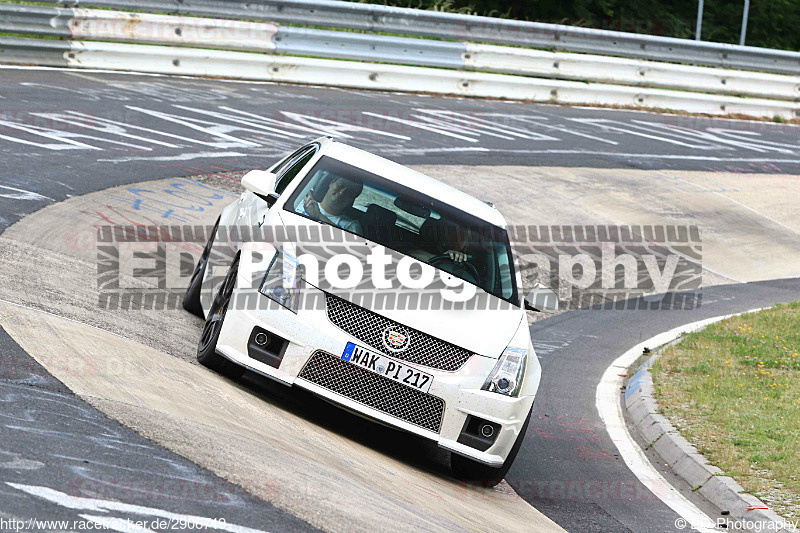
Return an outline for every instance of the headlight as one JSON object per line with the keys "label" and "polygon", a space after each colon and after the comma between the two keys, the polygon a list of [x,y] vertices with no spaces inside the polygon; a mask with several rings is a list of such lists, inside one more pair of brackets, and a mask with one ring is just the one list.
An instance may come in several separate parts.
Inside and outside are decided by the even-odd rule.
{"label": "headlight", "polygon": [[509,396],[517,396],[521,387],[522,381],[524,374],[528,352],[526,349],[511,347],[507,347],[499,359],[495,367],[489,375],[481,389]]}
{"label": "headlight", "polygon": [[285,250],[280,250],[274,257],[267,270],[259,291],[261,293],[294,313],[298,312],[299,293],[298,286],[299,279],[297,269],[298,263],[297,259]]}

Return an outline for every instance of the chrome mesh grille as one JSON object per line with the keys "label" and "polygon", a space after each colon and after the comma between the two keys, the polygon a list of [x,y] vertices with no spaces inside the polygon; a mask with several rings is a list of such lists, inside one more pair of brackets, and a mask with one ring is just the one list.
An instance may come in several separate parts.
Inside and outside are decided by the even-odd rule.
{"label": "chrome mesh grille", "polygon": [[[373,348],[391,357],[445,371],[455,371],[465,364],[474,353],[404,325],[395,322],[385,317],[330,294],[326,294],[326,310],[329,320],[336,326]],[[412,333],[408,348],[401,352],[388,351],[383,347],[382,336],[384,329],[391,326],[400,326]]]}
{"label": "chrome mesh grille", "polygon": [[326,352],[315,352],[297,377],[307,380],[324,388],[390,415],[434,432],[439,432],[445,404],[442,399],[406,386],[342,360]]}

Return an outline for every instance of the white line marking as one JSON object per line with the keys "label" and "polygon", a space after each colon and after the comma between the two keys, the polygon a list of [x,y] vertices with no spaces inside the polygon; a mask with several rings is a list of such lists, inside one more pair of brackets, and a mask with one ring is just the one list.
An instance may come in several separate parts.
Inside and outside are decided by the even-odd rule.
{"label": "white line marking", "polygon": [[[102,150],[102,149],[70,139],[67,132],[63,132],[32,126],[28,127],[12,122],[0,120],[0,126],[20,130],[35,135],[58,141],[63,145],[53,144],[44,144],[31,141],[24,139],[4,135],[0,135],[0,138],[6,139],[13,142],[56,150],[63,149],[81,149]],[[70,146],[62,146],[65,144]]]}
{"label": "white line marking", "polygon": [[248,155],[243,153],[235,152],[199,152],[197,153],[187,153],[174,156],[146,157],[132,157],[116,159],[98,159],[99,162],[110,162],[115,163],[135,161],[183,161],[201,158],[214,158],[237,157],[244,157]]}
{"label": "white line marking", "polygon": [[783,163],[800,163],[800,159],[750,158],[727,158],[711,156],[703,156],[687,154],[647,154],[581,150],[559,150],[555,149],[545,150],[530,150],[496,149],[492,148],[491,152],[521,154],[550,154],[573,155],[593,155],[653,159],[665,159],[694,160],[718,162],[754,162]]}
{"label": "white line marking", "polygon": [[[123,137],[134,139],[170,148],[180,148],[180,146],[173,144],[127,133],[126,131],[113,130],[106,124],[102,124],[102,121],[93,116],[89,121],[71,116],[69,111],[62,113],[39,113],[29,112],[30,115],[46,118],[57,122],[61,122],[76,126],[80,128],[89,129]],[[120,143],[126,146],[134,146],[146,150],[151,150],[147,147],[142,147],[130,144]]]}
{"label": "white line marking", "polygon": [[[698,150],[718,150],[723,148],[708,142],[702,143],[691,143],[668,137],[640,131],[653,132],[653,127],[646,128],[633,123],[634,121],[627,123],[612,119],[598,118],[572,118],[568,120],[587,125],[592,125],[606,132],[614,132],[632,135],[648,139],[677,145]],[[668,131],[665,135],[679,136],[678,132]],[[693,140],[697,140],[696,136],[688,135]],[[682,137],[688,137],[685,133]]]}
{"label": "white line marking", "polygon": [[447,147],[443,148],[403,148],[397,149],[391,148],[385,149],[386,153],[409,154],[413,155],[416,154],[441,153],[464,152],[489,152],[493,150],[481,147]]}
{"label": "white line marking", "polygon": [[366,111],[362,114],[369,116],[403,124],[420,129],[455,138],[469,142],[478,142],[478,140],[473,138],[447,131],[424,124],[417,121],[408,120]]}
{"label": "white line marking", "polygon": [[474,114],[464,114],[456,111],[416,108],[415,111],[424,115],[411,115],[414,117],[446,129],[460,128],[465,132],[469,132],[478,135],[487,135],[506,140],[533,140],[556,141],[560,139],[532,131],[528,131],[506,124],[502,124],[479,118]]}
{"label": "white line marking", "polygon": [[555,149],[543,150],[506,149],[475,147],[453,147],[451,148],[401,148],[391,149],[390,152],[402,154],[431,153],[457,151],[473,151],[514,154],[527,154],[534,155],[545,154],[568,155],[593,155],[626,158],[681,160],[692,160],[718,162],[745,163],[749,162],[758,163],[785,163],[800,164],[800,159],[748,158],[726,158],[710,156],[696,156],[688,154],[651,154],[629,153],[582,150],[559,150]]}
{"label": "white line marking", "polygon": [[155,135],[165,136],[171,138],[177,139],[191,143],[209,145],[206,142],[196,139],[162,131],[135,125],[128,123],[115,121],[110,119],[90,115],[71,110],[66,110],[65,113],[73,116],[86,118],[96,123],[107,125],[119,126],[125,129],[134,129],[151,133]]}
{"label": "white line marking", "polygon": [[0,189],[5,189],[12,192],[0,192],[0,197],[11,199],[36,201],[45,200],[53,201],[53,199],[34,192],[5,185],[0,185]]}
{"label": "white line marking", "polygon": [[[618,145],[619,142],[575,131],[564,126],[558,126],[544,123],[550,119],[546,116],[524,115],[514,115],[506,113],[478,113],[479,115],[489,117],[489,116],[500,117],[512,120],[521,121],[526,123],[533,124],[537,127],[548,129],[553,129],[568,134],[583,137],[613,145]],[[550,115],[559,118],[555,115]]]}
{"label": "white line marking", "polygon": [[125,108],[143,113],[153,117],[184,126],[191,129],[202,132],[212,137],[223,140],[224,141],[209,142],[197,140],[194,142],[219,149],[226,148],[241,148],[250,147],[257,148],[261,146],[260,144],[229,135],[226,131],[233,131],[236,129],[229,124],[224,124],[202,119],[198,119],[140,107],[126,104]]}
{"label": "white line marking", "polygon": [[642,353],[645,347],[652,349],[677,339],[681,334],[699,330],[711,324],[731,317],[758,311],[764,308],[760,308],[747,311],[707,319],[687,324],[662,333],[634,346],[616,359],[605,371],[596,390],[596,407],[613,443],[615,444],[627,466],[648,489],[674,511],[686,520],[696,530],[708,533],[717,532],[714,521],[687,499],[654,468],[643,451],[632,437],[624,420],[622,403],[619,397],[619,392],[623,379],[619,374],[626,372]]}
{"label": "white line marking", "polygon": [[96,499],[92,498],[75,497],[48,487],[28,485],[6,482],[7,485],[31,495],[44,499],[70,509],[105,513],[111,511],[121,513],[127,513],[154,517],[195,525],[199,530],[208,528],[236,533],[264,533],[262,531],[205,517],[175,513],[156,508],[123,503],[111,500]]}

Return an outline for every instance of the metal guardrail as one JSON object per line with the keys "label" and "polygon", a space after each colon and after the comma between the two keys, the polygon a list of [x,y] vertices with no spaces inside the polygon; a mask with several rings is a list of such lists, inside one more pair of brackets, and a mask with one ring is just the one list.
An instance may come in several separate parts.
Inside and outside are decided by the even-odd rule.
{"label": "metal guardrail", "polygon": [[800,53],[752,47],[540,23],[330,0],[262,0],[258,1],[226,0],[43,0],[65,6],[91,6],[164,13],[279,22],[331,28],[341,28],[445,39],[521,46],[720,67],[800,75]]}
{"label": "metal guardrail", "polygon": [[52,7],[11,4],[0,4],[0,31],[14,33],[31,33],[39,35],[56,36],[69,36],[68,19],[58,16],[62,10]]}
{"label": "metal guardrail", "polygon": [[408,38],[358,33],[312,29],[281,25],[274,39],[276,46],[276,52],[286,54],[386,62],[404,64],[461,69],[465,67],[463,56],[466,51],[465,43]]}
{"label": "metal guardrail", "polygon": [[0,3],[0,32],[79,39],[115,41],[132,41],[140,43],[177,45],[259,52],[272,52],[297,55],[395,63],[461,69],[465,67],[463,57],[467,46],[463,43],[314,29],[265,23],[147,14],[139,14],[100,10],[9,4]]}
{"label": "metal guardrail", "polygon": [[72,48],[71,43],[62,41],[30,39],[0,36],[0,63],[24,64],[60,67],[68,67],[66,56]]}
{"label": "metal guardrail", "polygon": [[[0,32],[60,38],[64,40],[0,37],[0,63],[94,68],[263,80],[388,90],[413,91],[522,100],[660,108],[712,114],[737,114],[790,119],[800,117],[800,77],[605,56],[546,51],[536,49],[306,28],[275,23],[103,10],[0,3]],[[182,0],[186,2],[204,1],[241,6],[232,0]],[[90,0],[94,3],[126,3],[130,0]],[[340,6],[343,2],[320,2]],[[290,0],[294,5],[307,0]]]}
{"label": "metal guardrail", "polygon": [[[7,63],[64,66],[78,68],[116,69],[126,71],[272,81],[392,91],[425,92],[436,94],[498,98],[540,102],[675,109],[693,113],[722,114],[793,118],[800,116],[800,104],[792,102],[596,83],[588,83],[552,79],[385,64],[182,47],[83,41],[60,41],[49,39],[23,39],[0,36],[0,60]],[[378,113],[366,113],[385,120],[398,120],[391,116]]]}
{"label": "metal guardrail", "polygon": [[747,96],[796,101],[800,98],[800,76],[694,66],[616,57],[539,50],[467,43],[467,51],[464,55],[465,69],[522,75],[647,87],[651,87],[720,94]]}
{"label": "metal guardrail", "polygon": [[545,51],[525,48],[441,41],[295,27],[276,24],[192,17],[121,12],[105,10],[5,4],[0,3],[0,31],[83,40],[95,40],[221,49],[415,65],[606,83],[791,100],[800,99],[800,77],[742,71],[736,71],[604,56]]}

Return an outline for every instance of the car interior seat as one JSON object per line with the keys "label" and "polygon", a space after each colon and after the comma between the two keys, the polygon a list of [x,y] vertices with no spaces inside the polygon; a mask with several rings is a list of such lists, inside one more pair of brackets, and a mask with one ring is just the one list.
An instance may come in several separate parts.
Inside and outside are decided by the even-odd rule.
{"label": "car interior seat", "polygon": [[365,230],[365,237],[372,241],[390,244],[396,239],[396,226],[397,214],[386,208],[376,204],[370,204],[367,209],[366,214],[362,220],[362,224]]}

